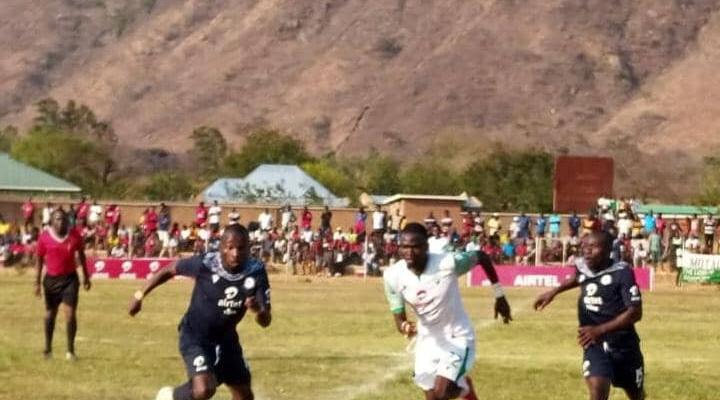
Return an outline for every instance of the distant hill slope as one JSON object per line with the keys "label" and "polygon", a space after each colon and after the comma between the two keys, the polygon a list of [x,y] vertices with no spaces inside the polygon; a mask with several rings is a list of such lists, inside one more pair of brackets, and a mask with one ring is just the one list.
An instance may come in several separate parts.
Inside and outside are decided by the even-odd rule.
{"label": "distant hill slope", "polygon": [[720,83],[714,73],[720,47],[719,0],[551,0],[534,2],[515,0],[434,1],[264,0],[49,0],[43,1],[3,0],[0,9],[0,124],[27,125],[33,114],[32,104],[40,98],[75,99],[91,106],[101,117],[110,119],[124,144],[186,150],[192,128],[206,123],[220,128],[232,143],[239,143],[248,127],[268,124],[303,138],[315,152],[357,153],[372,147],[400,155],[418,156],[431,143],[440,144],[445,136],[470,143],[477,148],[498,141],[510,146],[539,146],[558,153],[567,152],[616,156],[619,191],[647,193],[672,201],[697,189],[693,175],[702,156],[717,152],[720,137],[712,131],[718,121]]}

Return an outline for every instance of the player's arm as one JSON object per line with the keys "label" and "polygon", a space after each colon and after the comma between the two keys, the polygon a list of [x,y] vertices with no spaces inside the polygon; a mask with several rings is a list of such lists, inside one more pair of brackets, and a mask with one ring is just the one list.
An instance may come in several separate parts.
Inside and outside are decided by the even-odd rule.
{"label": "player's arm", "polygon": [[564,292],[575,288],[579,286],[579,283],[577,277],[577,270],[574,276],[571,277],[562,282],[560,286],[545,292],[536,299],[534,303],[534,308],[539,311],[543,309],[552,302],[555,297],[559,294]]}
{"label": "player's arm", "polygon": [[142,289],[138,290],[134,293],[130,303],[128,312],[130,316],[134,316],[142,309],[142,300],[157,287],[163,284],[177,275],[177,260],[161,270],[150,279]]}
{"label": "player's arm", "polygon": [[82,270],[83,278],[83,286],[86,290],[90,290],[91,286],[90,276],[87,265],[87,261],[86,256],[84,252],[84,244],[81,243],[78,248],[77,253],[79,263],[80,261],[80,266]]}
{"label": "player's arm", "polygon": [[35,295],[39,297],[41,294],[41,281],[42,273],[44,262],[44,255],[38,254],[36,264],[36,274],[34,284],[34,289]]}
{"label": "player's arm", "polygon": [[591,344],[596,342],[599,338],[606,334],[616,331],[630,328],[632,325],[641,320],[642,316],[642,305],[640,304],[634,306],[630,306],[615,318],[603,324],[597,325],[583,326],[578,329],[578,341],[581,346],[586,347]]}
{"label": "player's arm", "polygon": [[413,337],[417,332],[415,324],[407,319],[404,301],[401,294],[396,291],[388,276],[384,277],[384,289],[387,301],[388,301],[395,324],[397,330],[408,338]]}
{"label": "player's arm", "polygon": [[502,316],[503,322],[507,324],[512,321],[511,310],[510,306],[506,298],[504,291],[499,282],[497,272],[489,256],[482,250],[477,251],[456,253],[454,257],[455,259],[455,271],[459,276],[467,272],[478,263],[485,273],[493,288],[496,300],[494,306],[494,318],[497,319],[498,315]]}
{"label": "player's arm", "polygon": [[268,327],[271,323],[272,319],[270,297],[270,291],[269,280],[266,273],[264,273],[259,277],[260,284],[254,296],[249,296],[245,301],[246,307],[255,314],[255,320],[257,324],[264,328]]}

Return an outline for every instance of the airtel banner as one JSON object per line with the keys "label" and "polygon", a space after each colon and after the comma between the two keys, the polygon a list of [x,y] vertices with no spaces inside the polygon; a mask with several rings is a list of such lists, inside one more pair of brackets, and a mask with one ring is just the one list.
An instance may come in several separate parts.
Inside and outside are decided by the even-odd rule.
{"label": "airtel banner", "polygon": [[175,259],[163,258],[144,258],[126,259],[104,258],[96,258],[88,257],[87,261],[89,271],[92,277],[96,279],[146,279],[163,267],[171,263]]}
{"label": "airtel banner", "polygon": [[[557,287],[565,280],[574,275],[575,271],[574,267],[525,266],[515,265],[501,266],[495,266],[500,283],[504,286],[527,287]],[[634,268],[633,270],[637,284],[642,290],[652,290],[654,286],[654,276],[652,268]],[[481,267],[477,266],[468,273],[468,286],[489,286],[490,283]]]}

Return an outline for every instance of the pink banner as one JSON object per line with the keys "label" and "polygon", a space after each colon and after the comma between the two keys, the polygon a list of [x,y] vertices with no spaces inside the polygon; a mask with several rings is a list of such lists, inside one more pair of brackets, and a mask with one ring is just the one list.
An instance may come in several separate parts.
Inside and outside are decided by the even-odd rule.
{"label": "pink banner", "polygon": [[146,279],[163,267],[171,263],[175,259],[161,258],[142,258],[128,259],[106,258],[98,258],[88,257],[87,261],[89,271],[92,277],[96,279]]}
{"label": "pink banner", "polygon": [[[575,267],[529,266],[509,265],[505,266],[501,265],[496,267],[500,283],[504,286],[527,287],[557,287],[565,280],[574,274]],[[643,290],[652,290],[654,285],[654,276],[651,268],[634,268],[633,270],[637,284]],[[468,286],[489,286],[490,284],[482,268],[477,265],[468,275]]]}

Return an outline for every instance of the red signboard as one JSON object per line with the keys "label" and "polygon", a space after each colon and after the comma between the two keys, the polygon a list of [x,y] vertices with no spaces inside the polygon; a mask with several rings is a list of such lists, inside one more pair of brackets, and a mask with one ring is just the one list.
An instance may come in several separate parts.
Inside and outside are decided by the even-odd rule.
{"label": "red signboard", "polygon": [[[511,266],[497,266],[496,269],[500,284],[504,286],[527,287],[557,287],[565,280],[575,274],[575,267],[522,266],[516,265]],[[654,276],[652,268],[634,268],[633,270],[637,285],[644,290],[652,290],[654,285]],[[469,286],[489,286],[490,284],[482,268],[477,267],[470,271],[468,278],[468,282]]]}
{"label": "red signboard", "polygon": [[601,197],[613,197],[614,162],[612,158],[602,157],[591,157],[561,156],[556,159],[555,166],[553,201],[553,207],[556,212],[567,213],[574,211],[585,213],[597,204],[597,199]]}
{"label": "red signboard", "polygon": [[176,259],[162,258],[138,258],[130,259],[108,258],[95,258],[89,257],[87,261],[88,268],[91,275],[94,279],[110,278],[115,279],[146,279],[163,267],[164,267]]}

